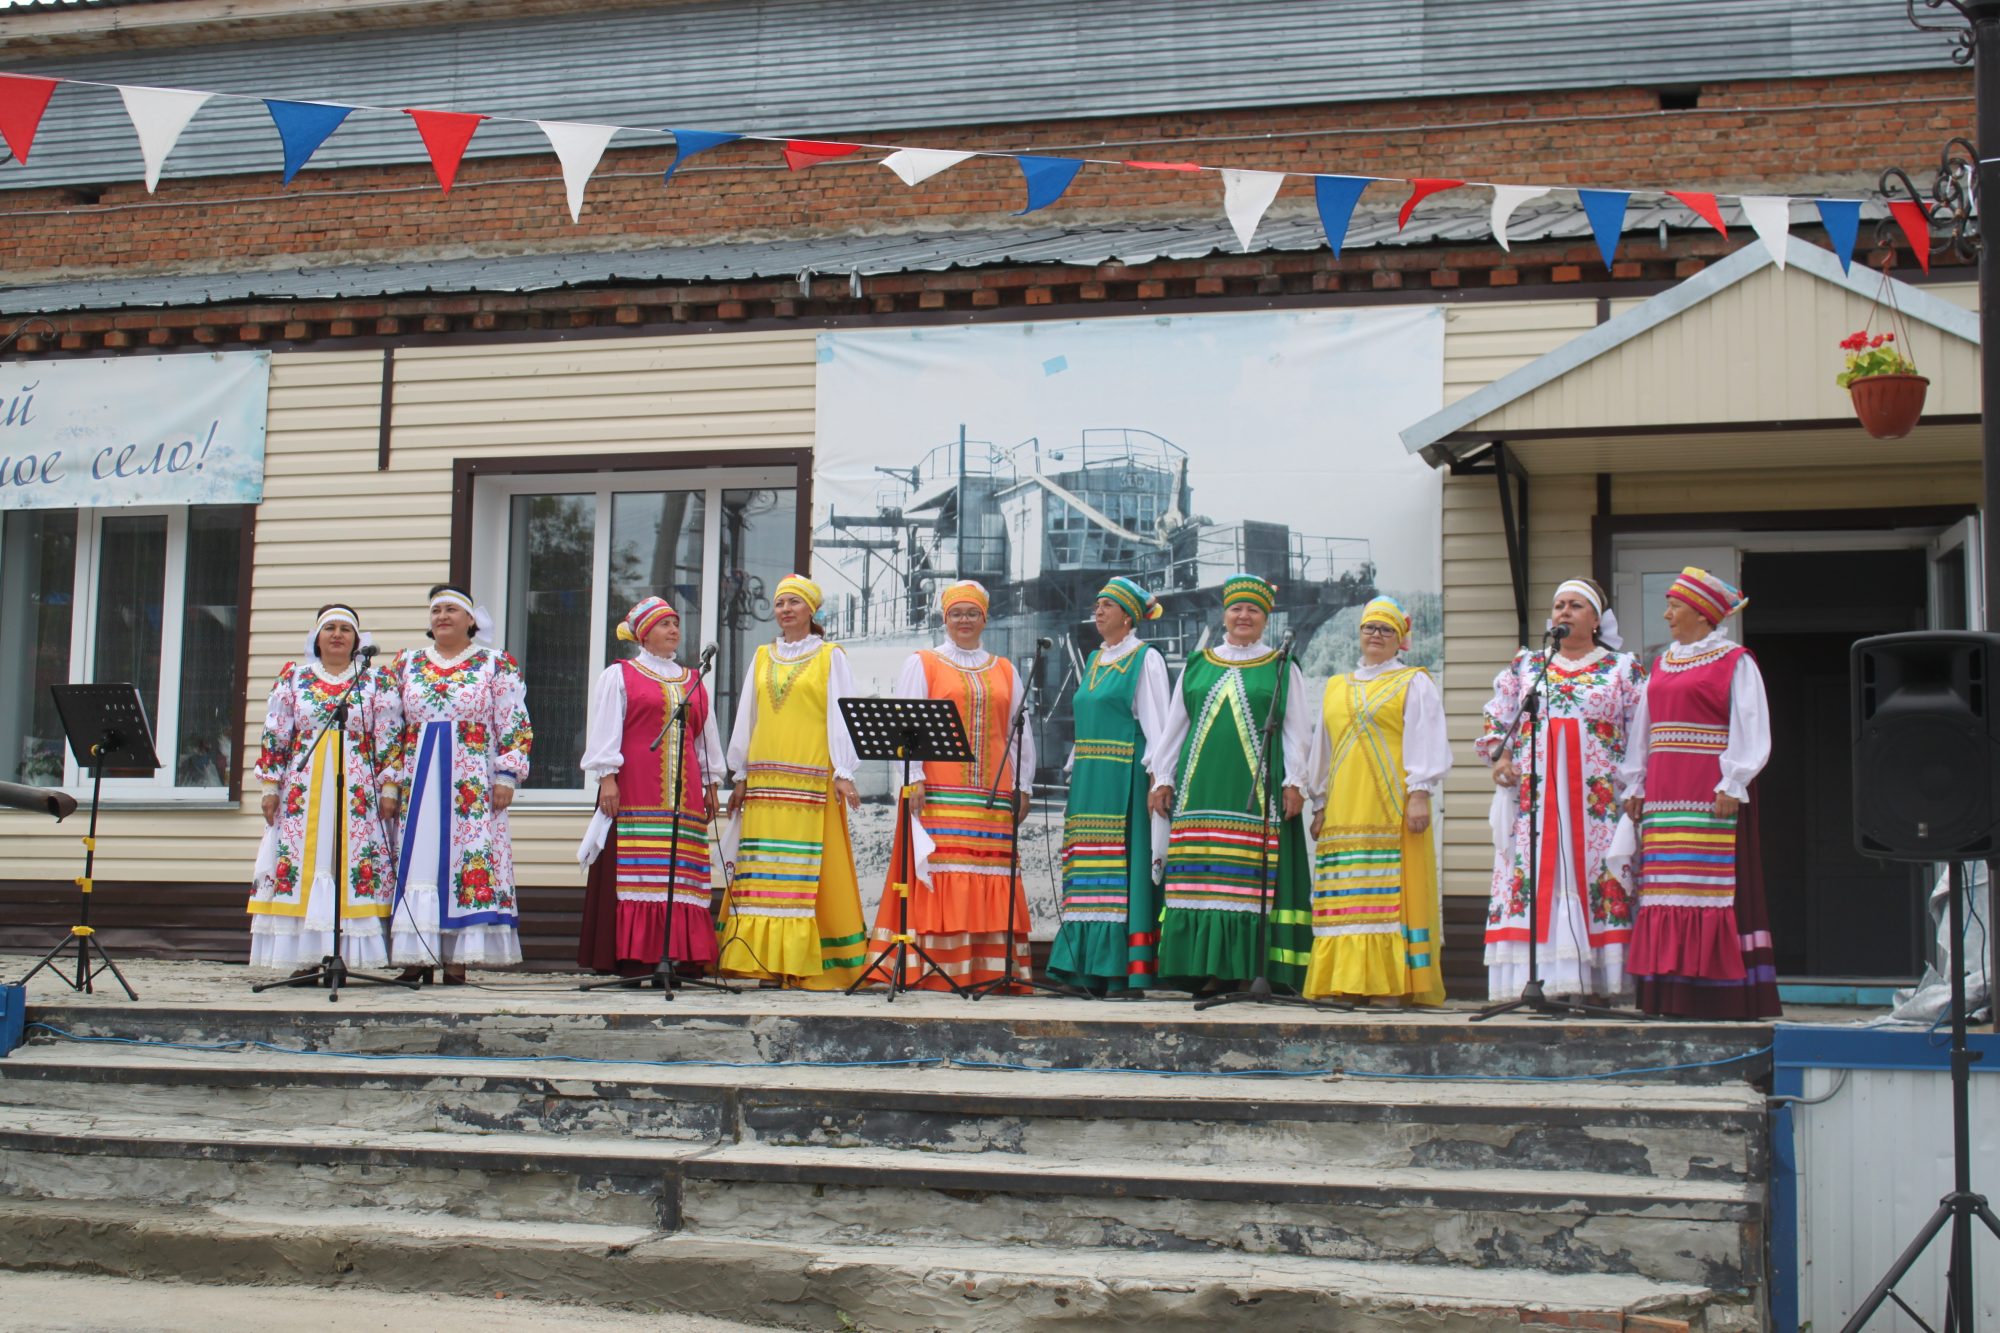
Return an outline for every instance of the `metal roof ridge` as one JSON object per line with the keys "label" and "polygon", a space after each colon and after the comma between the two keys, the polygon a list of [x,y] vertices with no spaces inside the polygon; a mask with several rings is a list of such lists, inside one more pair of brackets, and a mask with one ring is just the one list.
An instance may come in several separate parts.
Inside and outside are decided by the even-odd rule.
{"label": "metal roof ridge", "polygon": [[[1755,240],[1679,284],[1614,317],[1400,432],[1408,453],[1422,453],[1492,413],[1672,319],[1776,262],[1768,247]],[[1978,345],[1978,315],[1891,277],[1896,302],[1906,316]],[[1859,295],[1874,296],[1869,279],[1842,270],[1837,255],[1797,237],[1788,237],[1786,263]]]}

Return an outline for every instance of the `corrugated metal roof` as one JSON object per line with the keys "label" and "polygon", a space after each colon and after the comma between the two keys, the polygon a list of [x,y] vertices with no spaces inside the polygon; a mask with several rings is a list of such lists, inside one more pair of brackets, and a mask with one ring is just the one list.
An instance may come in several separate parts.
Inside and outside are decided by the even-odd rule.
{"label": "corrugated metal roof", "polygon": [[[1610,5],[1561,0],[1120,0],[990,0],[975,6],[920,0],[710,0],[662,9],[384,30],[173,49],[141,49],[13,66],[15,71],[263,96],[447,109],[637,126],[682,125],[756,133],[863,136],[869,130],[982,125],[1199,109],[1449,96],[1508,90],[1665,85],[1949,66],[1949,42],[1914,30],[1886,0],[1622,0]],[[115,91],[70,87],[57,93],[27,166],[0,169],[0,186],[27,187],[137,179],[143,172],[138,146]],[[187,129],[166,170],[177,177],[281,170],[281,148],[261,105],[211,102]],[[314,157],[316,169],[423,160],[422,144],[403,115],[356,113]],[[487,124],[472,141],[472,156],[547,151],[532,125]]]}
{"label": "corrugated metal roof", "polygon": [[[831,237],[603,252],[455,258],[397,263],[149,276],[115,276],[0,288],[0,312],[8,315],[161,307],[181,308],[260,299],[334,300],[431,293],[523,292],[624,283],[728,281],[791,278],[808,271],[821,283],[890,274],[1000,265],[1093,265],[1194,259],[1240,250],[1230,228],[1219,220],[1215,224],[1178,222],[1027,227]],[[1380,246],[1491,243],[1488,209],[1449,210],[1433,205],[1399,231],[1391,213],[1357,213],[1342,251]],[[1575,207],[1545,202],[1518,210],[1508,230],[1513,243],[1589,236],[1588,219]],[[1253,251],[1309,252],[1327,248],[1315,218],[1268,218],[1258,232]],[[1634,204],[1627,213],[1626,232],[1707,228],[1683,207]],[[1800,201],[1793,209],[1797,225],[1813,222],[1812,205]],[[1724,217],[1738,224],[1732,205],[1724,205]],[[1878,205],[1868,205],[1863,214],[1883,214]]]}

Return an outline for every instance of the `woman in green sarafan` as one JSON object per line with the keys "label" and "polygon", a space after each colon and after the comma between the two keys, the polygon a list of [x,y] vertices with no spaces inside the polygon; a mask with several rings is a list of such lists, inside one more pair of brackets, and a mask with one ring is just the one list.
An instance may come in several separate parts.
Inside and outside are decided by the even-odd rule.
{"label": "woman in green sarafan", "polygon": [[1099,593],[1092,618],[1104,644],[1090,658],[1073,701],[1076,730],[1064,827],[1062,920],[1046,968],[1051,977],[1101,996],[1140,994],[1155,981],[1161,903],[1155,879],[1166,841],[1164,819],[1156,833],[1147,798],[1155,780],[1172,781],[1171,758],[1158,750],[1170,716],[1168,672],[1160,652],[1137,640],[1136,625],[1161,615],[1159,605],[1129,578],[1113,577]]}
{"label": "woman in green sarafan", "polygon": [[[1224,583],[1224,642],[1191,657],[1171,698],[1170,728],[1160,752],[1177,756],[1174,785],[1154,788],[1153,811],[1171,816],[1159,954],[1160,985],[1200,992],[1226,991],[1262,973],[1277,987],[1297,991],[1311,954],[1311,862],[1302,822],[1308,751],[1316,710],[1296,662],[1279,675],[1279,655],[1262,638],[1277,589],[1261,578],[1239,573]],[[1257,939],[1260,899],[1269,897],[1265,967],[1259,967]],[[1267,745],[1263,728],[1276,694],[1281,720],[1275,744]]]}

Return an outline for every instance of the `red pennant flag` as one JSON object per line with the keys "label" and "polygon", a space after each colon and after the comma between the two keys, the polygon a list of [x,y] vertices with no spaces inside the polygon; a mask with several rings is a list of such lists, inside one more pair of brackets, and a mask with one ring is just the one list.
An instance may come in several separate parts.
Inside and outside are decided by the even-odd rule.
{"label": "red pennant flag", "polygon": [[850,155],[859,150],[859,145],[839,142],[800,140],[786,140],[784,147],[784,156],[789,169],[795,171],[810,167],[823,162]]}
{"label": "red pennant flag", "polygon": [[1716,197],[1713,193],[1697,192],[1667,191],[1669,195],[1679,201],[1725,236],[1727,229],[1720,212]]}
{"label": "red pennant flag", "polygon": [[1930,240],[1930,212],[1921,202],[1910,200],[1889,200],[1887,205],[1904,236],[1908,240],[1923,271],[1928,274],[1931,245]]}
{"label": "red pennant flag", "polygon": [[1201,164],[1182,162],[1169,162],[1132,160],[1122,163],[1129,167],[1141,169],[1167,171],[1194,172],[1202,170]]}
{"label": "red pennant flag", "polygon": [[0,75],[0,135],[17,161],[25,164],[36,132],[57,83],[55,80],[32,76]]}
{"label": "red pennant flag", "polygon": [[1463,181],[1454,179],[1420,178],[1411,181],[1412,190],[1398,214],[1399,231],[1405,227],[1415,208],[1422,200],[1433,194],[1461,186]]}
{"label": "red pennant flag", "polygon": [[414,120],[427,149],[444,193],[450,193],[463,154],[478,124],[489,117],[481,114],[414,109],[406,109],[405,113]]}

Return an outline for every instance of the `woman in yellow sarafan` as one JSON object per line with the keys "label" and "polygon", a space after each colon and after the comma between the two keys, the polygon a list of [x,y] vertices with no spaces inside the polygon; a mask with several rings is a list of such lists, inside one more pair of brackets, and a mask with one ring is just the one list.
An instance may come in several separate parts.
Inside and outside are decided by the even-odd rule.
{"label": "woman in yellow sarafan", "polygon": [[1442,1003],[1440,908],[1431,833],[1432,799],[1452,761],[1439,691],[1428,673],[1401,660],[1413,622],[1392,598],[1378,597],[1365,608],[1360,625],[1361,661],[1355,670],[1328,681],[1307,768],[1318,780],[1312,912],[1314,941],[1303,993],[1311,999],[1330,996],[1383,997],[1416,1004]]}
{"label": "woman in yellow sarafan", "polygon": [[803,989],[842,989],[853,980],[866,958],[866,936],[847,826],[848,812],[859,804],[854,779],[859,761],[837,705],[855,689],[843,650],[827,641],[814,618],[823,596],[818,585],[796,573],[778,582],[772,605],[780,637],[758,649],[742,685],[727,761],[734,781],[729,811],[742,814],[741,835],[721,925],[721,971]]}

